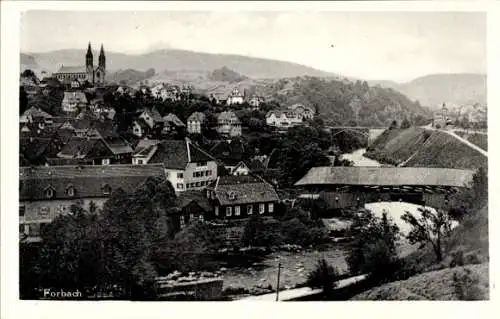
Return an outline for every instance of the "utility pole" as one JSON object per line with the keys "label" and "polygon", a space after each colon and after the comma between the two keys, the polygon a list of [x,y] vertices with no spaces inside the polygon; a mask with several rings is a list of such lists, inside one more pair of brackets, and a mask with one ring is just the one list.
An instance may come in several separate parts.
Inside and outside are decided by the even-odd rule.
{"label": "utility pole", "polygon": [[276,297],[276,301],[279,301],[279,291],[280,279],[280,275],[281,263],[279,259],[278,264],[278,271],[277,282]]}

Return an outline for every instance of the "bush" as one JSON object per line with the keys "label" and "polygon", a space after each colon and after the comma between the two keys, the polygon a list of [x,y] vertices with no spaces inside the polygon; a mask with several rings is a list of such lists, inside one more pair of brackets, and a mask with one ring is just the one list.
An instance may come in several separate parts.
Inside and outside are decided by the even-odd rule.
{"label": "bush", "polygon": [[472,275],[470,270],[466,268],[462,271],[455,271],[453,277],[455,292],[459,300],[485,300],[485,295],[482,289],[481,289],[479,280],[476,276]]}
{"label": "bush", "polygon": [[309,273],[306,283],[308,287],[313,288],[319,288],[323,289],[323,293],[326,295],[331,293],[334,290],[336,282],[338,278],[338,271],[330,265],[329,265],[325,259],[322,259],[317,262],[316,268]]}

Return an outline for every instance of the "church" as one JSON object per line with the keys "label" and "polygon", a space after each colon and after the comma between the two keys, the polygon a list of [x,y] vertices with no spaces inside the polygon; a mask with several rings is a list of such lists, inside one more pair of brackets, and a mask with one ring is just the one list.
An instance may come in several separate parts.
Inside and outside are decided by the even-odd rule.
{"label": "church", "polygon": [[89,41],[88,49],[86,55],[86,62],[85,66],[66,66],[62,65],[58,71],[53,74],[59,81],[66,84],[70,84],[75,81],[82,83],[86,81],[92,85],[102,85],[105,83],[106,65],[106,59],[102,43],[98,60],[98,66],[94,68],[93,59],[93,55],[91,45]]}

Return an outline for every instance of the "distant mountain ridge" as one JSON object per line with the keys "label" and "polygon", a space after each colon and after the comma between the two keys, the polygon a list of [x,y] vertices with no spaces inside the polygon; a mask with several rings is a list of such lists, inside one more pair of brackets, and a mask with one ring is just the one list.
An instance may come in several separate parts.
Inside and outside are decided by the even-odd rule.
{"label": "distant mountain ridge", "polygon": [[[167,50],[158,50],[148,53],[135,55],[112,52],[106,52],[107,67],[110,71],[130,69],[141,71],[153,68],[158,72],[167,71],[197,71],[208,72],[225,67],[245,76],[253,78],[279,78],[301,76],[305,75],[323,77],[334,76],[336,75],[296,63],[237,55],[203,53],[184,50],[169,49]],[[40,53],[21,53],[21,71],[25,68],[35,65],[50,72],[57,71],[60,65],[83,65],[85,61],[85,49],[67,49]],[[93,56],[98,57],[97,50]]]}
{"label": "distant mountain ridge", "polygon": [[460,105],[463,104],[472,104],[476,103],[487,104],[487,74],[461,73],[458,74],[433,74],[420,77],[406,83],[398,83],[391,81],[368,81],[373,85],[378,85],[396,90],[404,94],[413,100],[418,100],[421,104],[435,109],[440,107],[443,103]]}

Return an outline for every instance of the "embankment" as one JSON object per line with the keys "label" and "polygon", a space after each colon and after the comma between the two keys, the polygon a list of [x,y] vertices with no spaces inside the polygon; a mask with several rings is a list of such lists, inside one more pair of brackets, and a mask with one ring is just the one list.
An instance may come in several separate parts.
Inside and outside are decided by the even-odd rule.
{"label": "embankment", "polygon": [[365,154],[366,157],[376,160],[382,163],[410,167],[434,167],[447,168],[476,169],[482,166],[487,168],[487,157],[476,150],[471,148],[452,136],[444,132],[428,130],[423,128],[415,127],[405,129],[395,129],[385,131],[379,138],[374,141]]}

